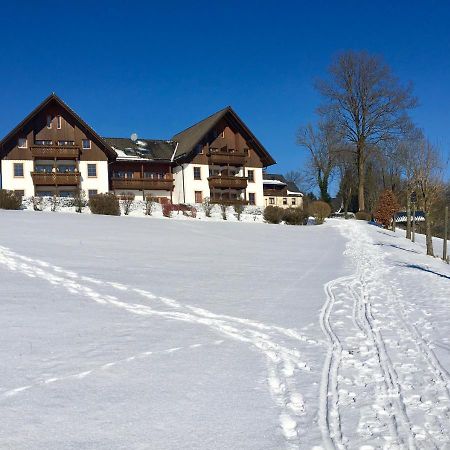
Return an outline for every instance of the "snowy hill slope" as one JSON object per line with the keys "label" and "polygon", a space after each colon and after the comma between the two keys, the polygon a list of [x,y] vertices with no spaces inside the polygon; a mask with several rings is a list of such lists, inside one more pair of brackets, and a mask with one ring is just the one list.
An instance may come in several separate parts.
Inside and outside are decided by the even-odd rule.
{"label": "snowy hill slope", "polygon": [[449,445],[450,413],[450,271],[448,265],[420,254],[420,244],[411,244],[400,236],[357,221],[330,220],[322,227],[299,227],[238,223],[215,223],[0,211],[0,359],[0,448],[29,449],[91,448],[102,449],[176,449],[209,448],[213,449],[354,448],[364,445],[376,448],[444,448]]}

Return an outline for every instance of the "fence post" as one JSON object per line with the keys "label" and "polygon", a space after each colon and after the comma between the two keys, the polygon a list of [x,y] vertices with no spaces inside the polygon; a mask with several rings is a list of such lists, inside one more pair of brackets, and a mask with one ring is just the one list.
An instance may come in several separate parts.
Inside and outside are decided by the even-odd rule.
{"label": "fence post", "polygon": [[443,260],[448,263],[449,263],[448,255],[447,251],[448,239],[448,206],[445,207],[444,227],[444,231],[443,250]]}

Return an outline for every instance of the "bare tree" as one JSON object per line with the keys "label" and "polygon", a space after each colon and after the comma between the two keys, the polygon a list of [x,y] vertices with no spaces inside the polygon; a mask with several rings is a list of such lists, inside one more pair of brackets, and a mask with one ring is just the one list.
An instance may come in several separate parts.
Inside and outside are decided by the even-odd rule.
{"label": "bare tree", "polygon": [[337,56],[329,69],[329,79],[319,81],[316,86],[326,101],[319,110],[321,114],[332,119],[338,126],[344,137],[347,141],[354,144],[353,149],[358,171],[358,195],[359,211],[365,210],[365,175],[366,163],[371,151],[383,142],[401,134],[411,126],[406,111],[416,106],[416,100],[412,95],[412,88],[410,84],[404,88],[393,75],[389,66],[380,58],[364,52],[348,51]]}
{"label": "bare tree", "polygon": [[441,157],[438,150],[428,141],[423,139],[418,146],[415,155],[413,173],[414,179],[418,194],[422,203],[425,219],[426,241],[427,255],[434,256],[430,215],[435,202],[438,201],[440,195],[443,189],[442,176],[442,164]]}
{"label": "bare tree", "polygon": [[341,140],[340,136],[337,132],[336,126],[331,122],[321,122],[316,129],[310,124],[299,130],[297,138],[297,143],[301,146],[305,147],[309,152],[310,157],[308,165],[313,179],[318,187],[320,192],[320,200],[330,203],[331,198],[328,192],[329,183],[336,163],[336,155],[340,148],[341,144]]}

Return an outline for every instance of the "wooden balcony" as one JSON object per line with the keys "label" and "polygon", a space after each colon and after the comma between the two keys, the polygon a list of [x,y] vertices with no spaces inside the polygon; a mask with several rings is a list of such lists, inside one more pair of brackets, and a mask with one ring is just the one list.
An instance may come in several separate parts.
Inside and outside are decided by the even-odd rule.
{"label": "wooden balcony", "polygon": [[216,164],[220,165],[223,164],[237,166],[241,166],[245,164],[246,154],[243,152],[231,152],[215,151],[211,151],[206,155],[210,158],[209,160],[210,164]]}
{"label": "wooden balcony", "polygon": [[75,186],[79,185],[80,181],[80,173],[77,172],[73,173],[51,173],[33,172],[31,173],[34,185],[39,186]]}
{"label": "wooden balcony", "polygon": [[208,179],[210,188],[227,189],[245,189],[247,186],[247,178],[243,177],[231,176],[210,176]]}
{"label": "wooden balcony", "polygon": [[37,159],[71,159],[78,158],[80,154],[80,148],[76,146],[32,146],[31,149],[32,156]]}
{"label": "wooden balcony", "polygon": [[264,189],[263,194],[264,192],[264,196],[284,197],[287,197],[287,188],[284,188],[280,189]]}
{"label": "wooden balcony", "polygon": [[173,174],[166,174],[163,178],[159,179],[155,178],[111,178],[111,185],[113,190],[119,189],[122,190],[163,190],[172,191],[174,186],[173,183]]}

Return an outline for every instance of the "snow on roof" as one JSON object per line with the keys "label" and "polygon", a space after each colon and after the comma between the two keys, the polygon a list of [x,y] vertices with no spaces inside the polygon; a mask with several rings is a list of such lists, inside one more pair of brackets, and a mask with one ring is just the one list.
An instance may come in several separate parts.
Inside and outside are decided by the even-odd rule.
{"label": "snow on roof", "polygon": [[143,158],[136,155],[129,155],[124,152],[124,151],[119,149],[115,147],[113,147],[115,151],[117,154],[117,160],[128,161],[133,161],[148,160],[148,158]]}
{"label": "snow on roof", "polygon": [[300,192],[290,191],[288,189],[287,193],[288,195],[299,196],[303,197],[304,194]]}
{"label": "snow on roof", "polygon": [[278,180],[272,179],[264,179],[263,182],[263,184],[272,184],[285,185],[287,184],[283,182]]}

